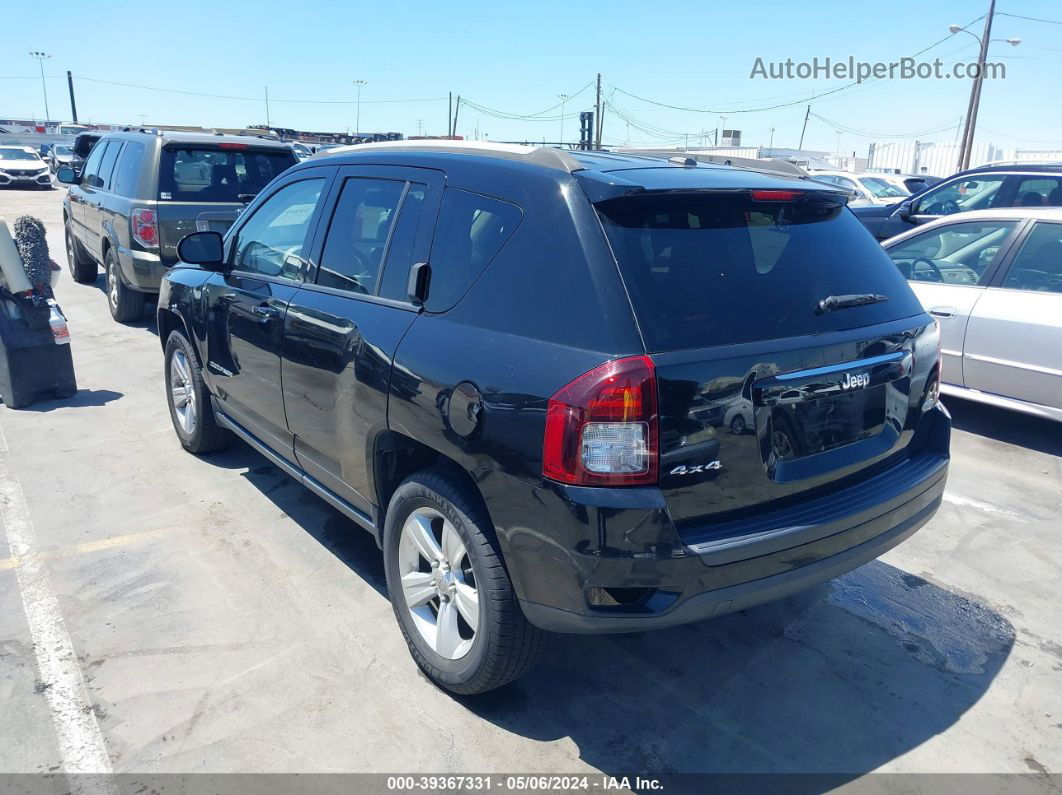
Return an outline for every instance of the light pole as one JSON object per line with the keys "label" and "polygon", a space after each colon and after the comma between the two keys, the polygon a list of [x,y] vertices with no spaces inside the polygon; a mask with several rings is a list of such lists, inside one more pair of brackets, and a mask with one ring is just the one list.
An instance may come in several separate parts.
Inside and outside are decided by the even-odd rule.
{"label": "light pole", "polygon": [[30,56],[38,60],[40,67],[43,93],[44,97],[45,111],[45,130],[50,120],[50,112],[48,106],[46,84],[43,67],[43,61],[52,57],[51,55],[40,51],[29,51]]}
{"label": "light pole", "polygon": [[979,43],[978,68],[971,90],[960,152],[957,166],[959,171],[969,168],[974,138],[988,47],[992,41],[1005,41],[1013,46],[1018,46],[1021,42],[1020,38],[991,39],[992,24],[994,16],[995,0],[991,0],[986,19],[983,35],[979,36],[958,25],[950,25],[948,29],[953,35],[962,32],[972,36]]}
{"label": "light pole", "polygon": [[356,102],[356,126],[355,135],[360,137],[360,100],[362,87],[367,84],[366,80],[357,79],[353,81],[353,85],[355,86],[357,99]]}
{"label": "light pole", "polygon": [[561,99],[560,128],[560,143],[562,147],[564,144],[564,113],[565,103],[569,95],[562,93],[557,95]]}

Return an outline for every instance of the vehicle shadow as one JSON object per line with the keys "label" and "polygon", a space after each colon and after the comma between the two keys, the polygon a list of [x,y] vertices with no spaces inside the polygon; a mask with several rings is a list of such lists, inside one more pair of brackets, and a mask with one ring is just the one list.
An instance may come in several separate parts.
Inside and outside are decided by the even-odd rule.
{"label": "vehicle shadow", "polygon": [[1051,455],[1062,456],[1062,427],[1059,423],[1033,416],[947,395],[943,401],[952,416],[953,428],[994,439],[1006,443],[1031,449]]}
{"label": "vehicle shadow", "polygon": [[[985,605],[877,560],[833,581],[778,602],[701,623],[652,632],[609,636],[548,635],[541,663],[520,681],[479,697],[454,697],[469,713],[517,735],[539,741],[572,740],[583,762],[607,775],[690,773],[785,773],[832,774],[834,786],[888,763],[950,728],[985,694],[1011,652],[1015,633],[1011,623]],[[215,465],[240,470],[253,485],[361,578],[386,596],[381,554],[372,537],[242,443],[206,458]],[[824,780],[813,775],[785,781],[786,792],[821,792]]]}
{"label": "vehicle shadow", "polygon": [[300,484],[247,445],[238,441],[225,451],[203,456],[213,465],[235,470],[244,469],[242,475],[276,506],[364,581],[382,595],[388,595],[381,552],[370,534]]}
{"label": "vehicle shadow", "polygon": [[[880,767],[949,728],[986,693],[1015,642],[1013,626],[986,607],[877,560],[834,581],[781,601],[703,623],[654,632],[619,636],[552,636],[543,662],[525,678],[489,695],[462,700],[469,711],[515,734],[543,741],[571,738],[583,762],[609,775],[707,772],[836,774],[852,778]],[[810,776],[805,787],[787,779],[787,791],[817,791],[822,784]]]}
{"label": "vehicle shadow", "polygon": [[[156,313],[157,303],[154,296],[145,302],[144,312],[141,320],[126,322],[122,324],[127,327],[144,329],[158,337],[157,318]],[[107,300],[107,291],[106,280],[102,272],[97,275],[96,281],[85,285],[96,287]]]}

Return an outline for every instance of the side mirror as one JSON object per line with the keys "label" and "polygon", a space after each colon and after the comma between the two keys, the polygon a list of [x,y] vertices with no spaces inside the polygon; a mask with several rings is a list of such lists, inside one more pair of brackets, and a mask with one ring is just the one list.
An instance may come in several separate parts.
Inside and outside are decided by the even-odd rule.
{"label": "side mirror", "polygon": [[419,262],[411,266],[407,289],[408,296],[415,305],[422,306],[427,297],[430,281],[431,270],[430,265],[426,262]]}
{"label": "side mirror", "polygon": [[56,177],[59,182],[65,184],[78,184],[78,176],[73,168],[68,166],[61,166],[56,173]]}
{"label": "side mirror", "polygon": [[899,218],[905,221],[909,220],[913,213],[912,201],[906,201],[901,203],[897,211],[897,214]]}
{"label": "side mirror", "polygon": [[197,265],[206,270],[215,271],[221,271],[224,267],[224,249],[222,236],[217,232],[208,231],[189,234],[180,240],[177,246],[177,253],[180,260],[186,263]]}

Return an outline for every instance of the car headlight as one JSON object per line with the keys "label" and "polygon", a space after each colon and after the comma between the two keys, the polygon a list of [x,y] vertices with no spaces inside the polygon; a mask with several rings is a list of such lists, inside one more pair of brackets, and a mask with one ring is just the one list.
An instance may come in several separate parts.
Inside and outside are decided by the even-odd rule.
{"label": "car headlight", "polygon": [[49,169],[46,167],[42,167],[44,168],[39,168],[37,172],[38,175],[42,175],[47,173]]}

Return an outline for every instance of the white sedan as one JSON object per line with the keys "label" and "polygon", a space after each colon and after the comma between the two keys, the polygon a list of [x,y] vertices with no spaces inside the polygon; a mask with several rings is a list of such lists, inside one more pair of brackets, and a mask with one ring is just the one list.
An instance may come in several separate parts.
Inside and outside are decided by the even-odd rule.
{"label": "white sedan", "polygon": [[943,349],[942,392],[1062,422],[1062,208],[1002,208],[949,215],[883,242],[884,249],[906,278],[928,312],[940,322]]}

